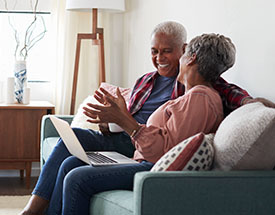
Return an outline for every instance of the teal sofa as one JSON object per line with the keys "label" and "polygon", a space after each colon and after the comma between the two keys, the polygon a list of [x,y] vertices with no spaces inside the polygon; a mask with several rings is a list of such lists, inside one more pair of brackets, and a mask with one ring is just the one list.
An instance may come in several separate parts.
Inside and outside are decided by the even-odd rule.
{"label": "teal sofa", "polygon": [[[118,190],[103,192],[98,194],[91,198],[90,209],[90,214],[101,215],[275,215],[275,171],[228,171],[230,172],[216,171],[199,172],[193,171],[182,171],[180,172],[140,172],[135,175],[133,191]],[[41,167],[42,167],[55,145],[59,137],[48,116],[44,116],[42,120],[41,133]],[[71,123],[73,116],[57,116]]]}

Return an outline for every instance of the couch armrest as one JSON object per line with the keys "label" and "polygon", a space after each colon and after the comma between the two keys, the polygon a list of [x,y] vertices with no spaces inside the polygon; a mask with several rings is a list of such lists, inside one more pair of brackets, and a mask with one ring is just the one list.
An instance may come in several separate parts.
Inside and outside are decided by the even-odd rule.
{"label": "couch armrest", "polygon": [[[44,115],[42,118],[41,122],[41,126],[40,143],[40,163],[41,169],[44,163],[42,152],[43,145],[42,145],[45,139],[49,137],[59,137],[59,135],[51,121],[49,117],[51,115]],[[71,124],[72,121],[74,116],[72,115],[54,115],[61,119],[65,120]]]}
{"label": "couch armrest", "polygon": [[152,214],[165,215],[169,214],[178,215],[211,215],[215,214],[232,215],[244,215],[248,214],[252,215],[273,214],[275,210],[275,171],[231,171],[227,172],[219,171],[197,172],[184,171],[182,172],[140,172],[135,175],[134,188],[134,207],[135,215],[147,215]]}
{"label": "couch armrest", "polygon": [[[49,117],[51,115],[45,115],[42,117],[41,126],[41,143],[45,138],[50,137],[59,137],[59,135],[56,130]],[[72,121],[74,116],[72,115],[55,115],[55,116],[68,122],[69,122],[70,125]]]}

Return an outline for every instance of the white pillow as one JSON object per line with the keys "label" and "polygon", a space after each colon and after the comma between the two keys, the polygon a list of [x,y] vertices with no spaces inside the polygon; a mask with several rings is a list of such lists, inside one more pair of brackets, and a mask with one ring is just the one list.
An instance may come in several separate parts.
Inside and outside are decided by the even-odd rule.
{"label": "white pillow", "polygon": [[86,129],[99,130],[99,129],[97,124],[87,122],[88,118],[83,112],[84,112],[83,107],[88,105],[86,104],[88,103],[99,104],[99,102],[93,97],[95,96],[88,96],[79,106],[77,113],[74,117],[72,123],[71,122],[71,127],[74,127]]}
{"label": "white pillow", "polygon": [[275,109],[266,107],[261,103],[251,103],[243,106],[234,111],[223,120],[216,133],[214,140],[215,157],[214,162],[214,169],[229,170],[252,169],[272,169],[275,165]]}

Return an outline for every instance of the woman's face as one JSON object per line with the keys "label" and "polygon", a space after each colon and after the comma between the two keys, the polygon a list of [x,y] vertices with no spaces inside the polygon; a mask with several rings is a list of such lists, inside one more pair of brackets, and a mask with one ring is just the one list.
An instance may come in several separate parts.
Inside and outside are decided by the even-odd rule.
{"label": "woman's face", "polygon": [[177,79],[180,83],[185,85],[186,86],[188,70],[186,63],[187,65],[187,57],[185,53],[184,56],[183,54],[179,61],[180,63],[180,71],[178,75]]}
{"label": "woman's face", "polygon": [[177,79],[180,83],[184,85],[186,90],[188,90],[192,88],[192,87],[196,85],[196,76],[197,72],[194,71],[197,71],[196,66],[193,62],[195,57],[193,56],[187,56],[187,54],[183,54],[179,61],[180,63],[180,71],[178,75]]}
{"label": "woman's face", "polygon": [[183,47],[180,47],[174,44],[174,38],[163,33],[157,33],[152,36],[151,43],[151,51],[152,61],[155,67],[158,71],[161,76],[171,77],[176,76],[178,75],[179,60],[183,53]]}

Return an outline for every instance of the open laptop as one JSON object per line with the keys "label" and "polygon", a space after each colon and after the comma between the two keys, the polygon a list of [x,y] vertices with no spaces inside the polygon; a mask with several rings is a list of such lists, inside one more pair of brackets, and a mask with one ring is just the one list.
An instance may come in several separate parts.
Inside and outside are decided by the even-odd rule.
{"label": "open laptop", "polygon": [[54,116],[50,116],[49,118],[50,118],[57,131],[65,144],[67,148],[70,153],[89,165],[98,166],[119,165],[117,164],[139,163],[119,153],[112,151],[104,151],[96,152],[98,151],[85,152],[75,134],[67,121],[58,118]]}

